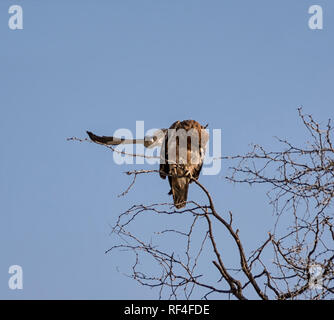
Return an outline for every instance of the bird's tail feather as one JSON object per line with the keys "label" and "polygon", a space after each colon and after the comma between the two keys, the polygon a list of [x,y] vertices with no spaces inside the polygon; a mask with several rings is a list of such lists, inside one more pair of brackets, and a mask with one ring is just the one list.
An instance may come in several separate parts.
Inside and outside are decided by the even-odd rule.
{"label": "bird's tail feather", "polygon": [[185,207],[187,199],[188,192],[188,188],[190,180],[188,177],[177,178],[172,177],[172,184],[171,188],[173,196],[174,204],[177,209],[179,209],[183,207]]}

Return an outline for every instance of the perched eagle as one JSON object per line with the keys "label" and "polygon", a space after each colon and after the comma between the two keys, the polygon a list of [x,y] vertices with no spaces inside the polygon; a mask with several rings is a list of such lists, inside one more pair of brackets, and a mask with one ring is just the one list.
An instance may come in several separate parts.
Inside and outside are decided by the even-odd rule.
{"label": "perched eagle", "polygon": [[179,209],[186,205],[189,184],[194,180],[198,179],[202,168],[206,147],[209,137],[205,127],[201,125],[196,121],[192,120],[185,120],[183,121],[177,121],[168,129],[161,129],[157,131],[151,136],[147,136],[143,139],[123,139],[112,137],[102,136],[98,136],[88,131],[87,133],[92,141],[101,144],[109,145],[130,144],[142,144],[149,149],[157,146],[161,146],[160,159],[160,177],[165,180],[167,176],[171,190],[168,194],[173,195],[174,206]]}

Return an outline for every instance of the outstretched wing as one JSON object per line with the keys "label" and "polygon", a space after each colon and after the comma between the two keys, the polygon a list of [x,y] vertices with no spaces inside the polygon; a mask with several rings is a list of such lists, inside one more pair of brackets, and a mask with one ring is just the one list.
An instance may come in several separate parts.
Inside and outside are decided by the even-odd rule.
{"label": "outstretched wing", "polygon": [[106,145],[118,145],[122,143],[122,139],[111,137],[113,136],[98,136],[93,133],[89,131],[86,131],[91,140],[94,142]]}
{"label": "outstretched wing", "polygon": [[123,143],[124,144],[142,144],[147,148],[153,148],[161,145],[165,135],[166,129],[160,129],[156,131],[155,131],[153,135],[151,136],[145,136],[144,139],[132,139],[118,138],[111,136],[98,136],[93,133],[89,131],[86,131],[88,135],[93,142],[105,145],[118,145]]}

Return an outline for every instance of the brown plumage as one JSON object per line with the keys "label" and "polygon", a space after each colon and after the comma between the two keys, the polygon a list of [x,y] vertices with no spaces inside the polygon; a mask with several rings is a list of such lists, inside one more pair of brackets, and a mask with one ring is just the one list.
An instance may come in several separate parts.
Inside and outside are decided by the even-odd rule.
{"label": "brown plumage", "polygon": [[143,139],[123,139],[107,136],[98,136],[88,131],[87,132],[92,141],[101,144],[108,145],[131,144],[142,144],[149,149],[161,145],[160,162],[160,177],[165,180],[167,176],[171,189],[169,194],[173,195],[174,204],[176,208],[183,208],[186,204],[189,185],[195,178],[196,181],[199,177],[203,162],[206,146],[209,136],[204,127],[194,120],[186,120],[182,121],[177,121],[168,129],[161,129],[157,131],[151,136],[147,136]]}
{"label": "brown plumage", "polygon": [[193,179],[198,180],[203,163],[207,141],[208,142],[209,136],[204,127],[194,120],[185,120],[181,122],[177,120],[165,134],[165,138],[162,145],[161,152],[160,177],[165,179],[167,175],[171,189],[169,194],[173,195],[174,204],[176,208],[183,208],[186,204],[189,185]]}

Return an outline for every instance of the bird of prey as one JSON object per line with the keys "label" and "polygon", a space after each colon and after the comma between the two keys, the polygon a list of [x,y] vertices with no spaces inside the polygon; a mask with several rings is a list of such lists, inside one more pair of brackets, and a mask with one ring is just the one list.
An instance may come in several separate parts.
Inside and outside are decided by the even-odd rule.
{"label": "bird of prey", "polygon": [[202,168],[207,143],[209,139],[209,135],[205,129],[208,126],[203,126],[195,120],[184,120],[173,123],[169,129],[162,129],[158,130],[151,136],[145,136],[144,139],[122,139],[114,137],[102,136],[98,136],[87,130],[87,133],[92,141],[101,144],[108,145],[131,144],[142,144],[147,148],[151,148],[161,146],[160,159],[160,177],[164,179],[168,178],[169,184],[171,189],[169,194],[173,196],[174,206],[179,209],[185,206],[187,199],[189,184],[193,181],[198,179]]}

